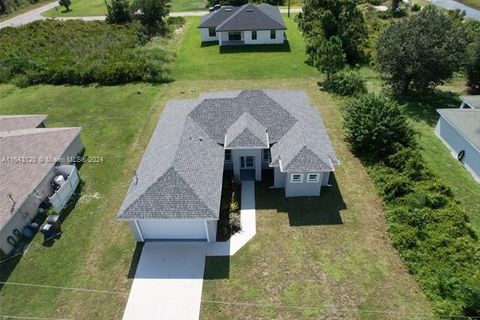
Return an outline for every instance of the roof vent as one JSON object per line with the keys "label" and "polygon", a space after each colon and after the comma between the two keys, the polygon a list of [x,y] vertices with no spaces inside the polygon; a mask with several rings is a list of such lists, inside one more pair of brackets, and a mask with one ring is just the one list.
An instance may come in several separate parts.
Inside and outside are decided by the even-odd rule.
{"label": "roof vent", "polygon": [[251,8],[247,9],[246,8],[246,12],[253,12],[253,9],[249,9]]}
{"label": "roof vent", "polygon": [[227,12],[231,12],[233,10],[230,8],[225,8],[226,13]]}
{"label": "roof vent", "polygon": [[198,141],[203,141],[203,137],[200,136],[198,139],[200,140]]}

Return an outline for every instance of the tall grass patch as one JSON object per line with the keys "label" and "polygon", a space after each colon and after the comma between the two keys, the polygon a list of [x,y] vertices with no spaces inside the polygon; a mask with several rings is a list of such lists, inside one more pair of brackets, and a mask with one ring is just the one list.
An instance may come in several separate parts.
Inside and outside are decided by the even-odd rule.
{"label": "tall grass patch", "polygon": [[122,25],[110,25],[103,22],[61,21],[48,20],[35,22],[19,28],[7,28],[0,30],[0,82],[11,82],[21,86],[26,86],[43,83],[48,84],[72,84],[81,85],[91,83],[96,83],[108,85],[140,81],[154,83],[160,83],[170,81],[171,77],[168,67],[171,56],[161,49],[157,48],[143,49],[144,42],[136,24]]}

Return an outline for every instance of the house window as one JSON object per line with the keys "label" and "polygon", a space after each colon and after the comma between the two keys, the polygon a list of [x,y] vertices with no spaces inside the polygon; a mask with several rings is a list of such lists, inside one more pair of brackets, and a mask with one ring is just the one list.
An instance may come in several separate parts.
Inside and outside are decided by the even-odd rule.
{"label": "house window", "polygon": [[225,150],[225,161],[232,161],[231,150],[229,149],[227,150]]}
{"label": "house window", "polygon": [[317,173],[309,173],[307,176],[307,182],[310,183],[315,183],[319,182],[320,175]]}
{"label": "house window", "polygon": [[302,183],[303,181],[303,174],[292,174],[291,177],[290,182],[293,183]]}
{"label": "house window", "polygon": [[263,161],[265,162],[269,162],[270,160],[270,150],[268,149],[264,149],[263,152]]}
{"label": "house window", "polygon": [[275,39],[276,37],[276,31],[275,30],[271,30],[270,33],[270,39]]}
{"label": "house window", "polygon": [[214,28],[210,28],[208,29],[209,35],[209,37],[216,37],[216,29]]}
{"label": "house window", "polygon": [[257,40],[257,32],[258,31],[254,30],[252,32],[252,40]]}

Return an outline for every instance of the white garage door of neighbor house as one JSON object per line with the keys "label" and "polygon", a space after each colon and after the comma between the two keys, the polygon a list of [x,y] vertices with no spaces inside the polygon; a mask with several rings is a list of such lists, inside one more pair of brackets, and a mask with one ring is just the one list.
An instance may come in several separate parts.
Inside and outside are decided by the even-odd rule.
{"label": "white garage door of neighbor house", "polygon": [[204,222],[203,220],[138,220],[139,227],[140,227],[144,240],[163,239],[206,239],[206,232]]}

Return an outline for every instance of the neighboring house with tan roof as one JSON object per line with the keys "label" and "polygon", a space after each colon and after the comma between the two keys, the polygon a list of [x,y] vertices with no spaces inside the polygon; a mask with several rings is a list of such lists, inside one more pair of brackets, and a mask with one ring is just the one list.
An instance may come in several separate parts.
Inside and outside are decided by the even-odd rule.
{"label": "neighboring house with tan roof", "polygon": [[220,46],[227,45],[277,44],[283,44],[285,40],[285,33],[286,27],[281,14],[277,6],[273,6],[265,3],[257,4],[248,3],[240,7],[230,6],[223,6],[218,9],[203,16],[201,21],[198,27],[201,34],[202,42],[211,42],[218,41]]}
{"label": "neighboring house with tan roof", "polygon": [[480,181],[480,109],[470,108],[462,108],[458,109],[436,109],[440,116],[434,132],[447,146],[450,150],[453,156],[457,158],[466,168],[479,183]]}
{"label": "neighboring house with tan roof", "polygon": [[54,169],[57,163],[70,163],[84,148],[80,135],[81,128],[42,128],[46,116],[0,116],[0,250],[7,255],[13,248],[6,238],[15,237],[14,230],[21,232],[24,227],[30,223],[37,213],[40,204],[53,194],[54,190],[51,182],[55,176]]}
{"label": "neighboring house with tan roof", "polygon": [[41,128],[45,127],[45,120],[48,116],[40,114],[42,115],[0,115],[0,131],[7,131],[23,129],[34,128]]}
{"label": "neighboring house with tan roof", "polygon": [[305,196],[320,196],[322,186],[328,185],[330,175],[338,161],[318,111],[311,106],[304,91],[272,90],[248,90],[232,92],[221,92],[202,94],[199,99],[168,101],[129,188],[117,218],[128,221],[137,241],[175,239],[190,239],[216,242],[216,232],[219,215],[224,170],[232,171],[234,176],[243,180],[261,180],[266,169],[274,175],[273,187],[284,189],[286,197]]}

